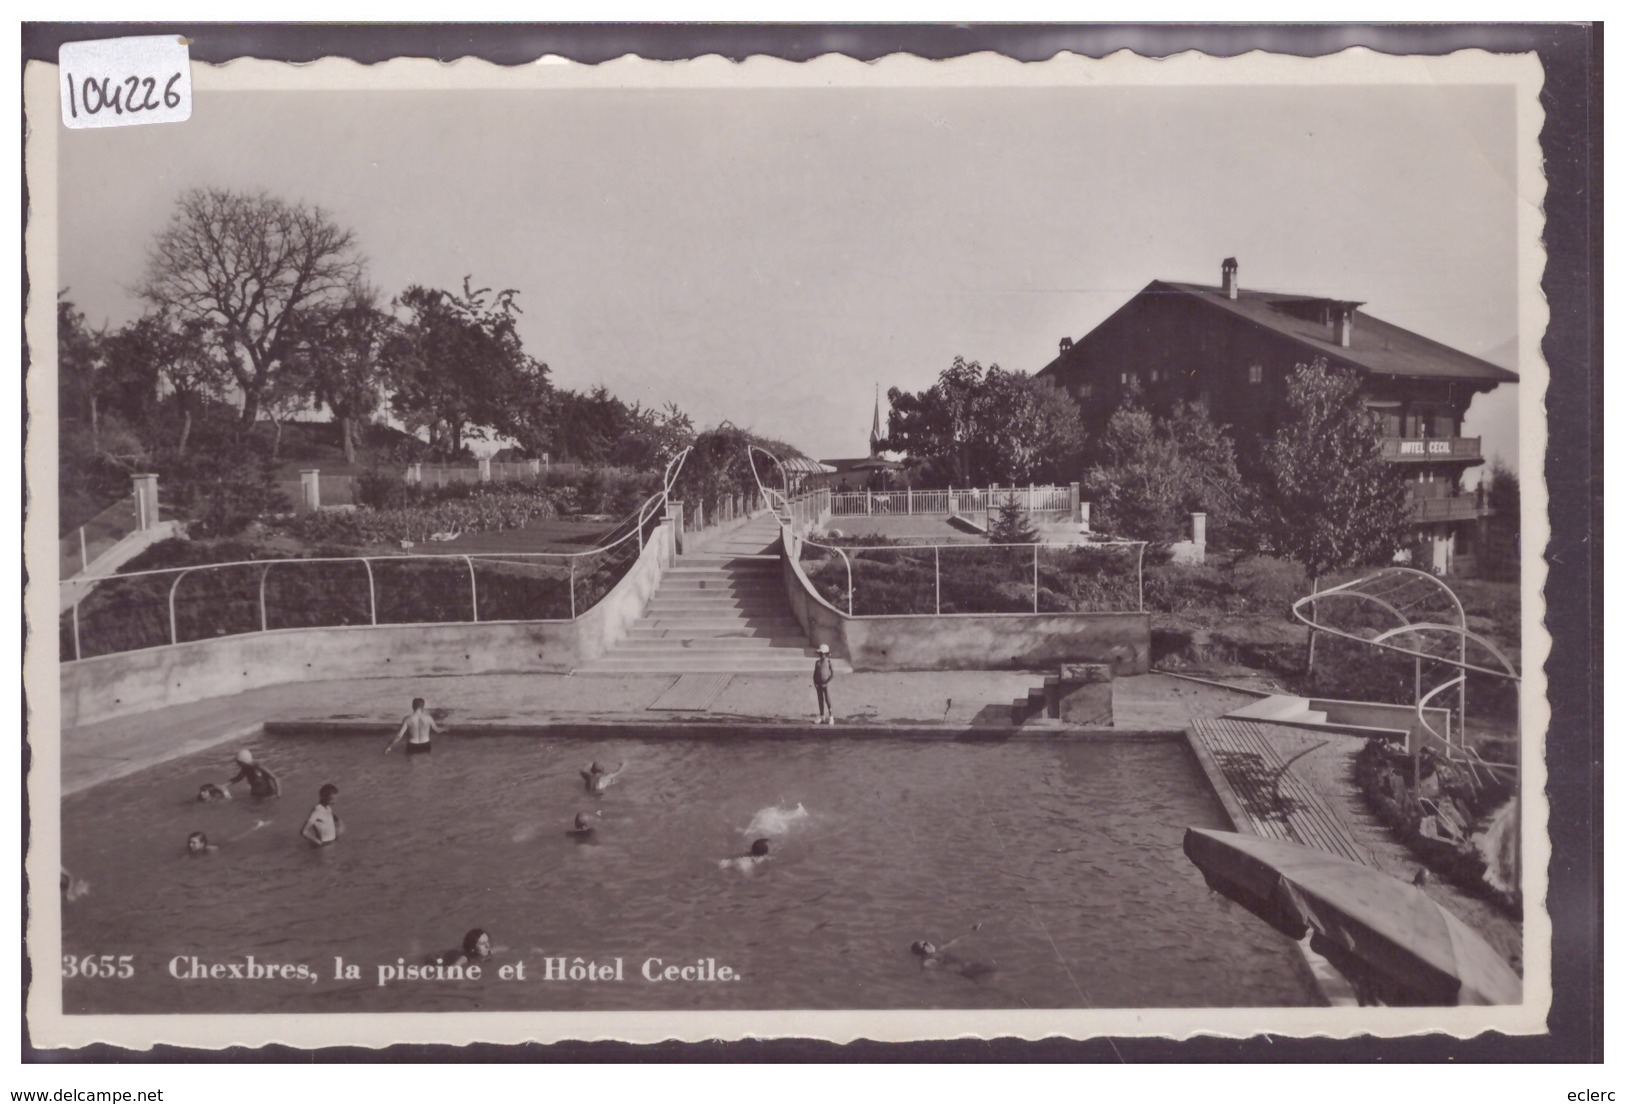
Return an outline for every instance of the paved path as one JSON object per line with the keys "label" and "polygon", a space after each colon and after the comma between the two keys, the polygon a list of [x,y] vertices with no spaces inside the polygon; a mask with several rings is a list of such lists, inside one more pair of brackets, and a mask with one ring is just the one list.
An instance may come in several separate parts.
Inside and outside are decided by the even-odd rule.
{"label": "paved path", "polygon": [[[809,675],[735,675],[703,713],[675,714],[648,710],[676,681],[677,676],[487,675],[437,678],[341,680],[277,686],[82,727],[63,733],[62,787],[68,793],[237,738],[267,720],[329,719],[394,722],[408,711],[412,696],[422,696],[451,723],[514,723],[542,725],[582,722],[637,724],[809,724],[817,712]],[[949,730],[1010,727],[1010,703],[1043,681],[1040,672],[945,672],[861,673],[839,676],[833,689],[836,713],[843,728],[926,724]],[[1189,718],[1170,725],[1160,710],[1135,705],[1155,701],[1154,687],[1135,685],[1115,712],[1119,730],[1182,729]],[[1119,682],[1118,686],[1163,680],[1162,675]]]}

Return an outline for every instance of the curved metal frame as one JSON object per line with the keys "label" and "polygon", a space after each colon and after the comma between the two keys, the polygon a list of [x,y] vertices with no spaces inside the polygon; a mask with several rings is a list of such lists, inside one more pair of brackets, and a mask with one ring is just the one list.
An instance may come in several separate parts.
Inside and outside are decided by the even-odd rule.
{"label": "curved metal frame", "polygon": [[[1417,664],[1416,709],[1417,723],[1445,748],[1446,757],[1455,760],[1457,754],[1477,776],[1474,760],[1486,767],[1518,770],[1517,764],[1491,764],[1466,745],[1465,732],[1467,673],[1472,672],[1520,683],[1522,679],[1512,661],[1492,642],[1467,628],[1465,611],[1454,591],[1435,576],[1411,567],[1388,567],[1294,601],[1291,614],[1312,631],[1372,646],[1390,653],[1411,657]],[[1320,622],[1314,613],[1317,602],[1351,601],[1378,607],[1393,616],[1401,624],[1369,636]],[[1435,596],[1444,595],[1455,610],[1458,624],[1429,621],[1413,621],[1390,599],[1420,582]],[[1427,719],[1428,704],[1452,688],[1457,692],[1457,725],[1461,734],[1460,744],[1453,743],[1448,731],[1442,736]],[[1458,673],[1424,693],[1421,686],[1421,664],[1423,660],[1451,665]],[[1443,637],[1447,645],[1454,644],[1455,656],[1423,651],[1394,642],[1402,637]],[[1484,648],[1500,665],[1501,670],[1467,661],[1468,643]],[[1402,580],[1398,587],[1373,593],[1363,588],[1394,578]]]}

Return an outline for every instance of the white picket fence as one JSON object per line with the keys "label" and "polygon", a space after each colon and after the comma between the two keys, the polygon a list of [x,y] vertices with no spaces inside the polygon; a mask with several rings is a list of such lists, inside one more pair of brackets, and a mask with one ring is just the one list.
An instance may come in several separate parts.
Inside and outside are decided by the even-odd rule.
{"label": "white picket fence", "polygon": [[1014,502],[1030,514],[1057,514],[1069,516],[1075,513],[1078,503],[1076,486],[1049,486],[975,488],[846,492],[830,493],[830,516],[919,515],[975,515],[996,511],[1009,502]]}

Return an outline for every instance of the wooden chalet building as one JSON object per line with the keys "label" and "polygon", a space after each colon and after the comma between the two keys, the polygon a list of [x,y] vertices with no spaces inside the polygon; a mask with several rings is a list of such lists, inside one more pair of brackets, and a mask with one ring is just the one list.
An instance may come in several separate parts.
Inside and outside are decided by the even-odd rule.
{"label": "wooden chalet building", "polygon": [[1417,529],[1413,563],[1444,573],[1454,569],[1457,555],[1471,556],[1484,508],[1479,496],[1461,491],[1464,470],[1483,462],[1480,438],[1461,436],[1462,420],[1473,397],[1518,379],[1515,373],[1359,311],[1360,302],[1296,294],[1242,290],[1235,258],[1226,258],[1219,287],[1154,280],[1082,339],[1061,339],[1059,355],[1037,374],[1066,388],[1078,402],[1091,429],[1102,429],[1132,381],[1137,381],[1148,409],[1156,410],[1180,401],[1204,401],[1215,419],[1229,427],[1245,464],[1284,416],[1287,380],[1296,366],[1324,358],[1331,366],[1356,370],[1364,380],[1368,406],[1383,420],[1387,458],[1405,469]]}

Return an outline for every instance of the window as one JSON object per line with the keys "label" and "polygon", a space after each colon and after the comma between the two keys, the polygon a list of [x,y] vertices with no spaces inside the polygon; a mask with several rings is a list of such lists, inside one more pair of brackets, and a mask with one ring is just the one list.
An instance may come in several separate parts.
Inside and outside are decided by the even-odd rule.
{"label": "window", "polygon": [[1126,372],[1122,372],[1120,375],[1120,384],[1125,386],[1129,383],[1130,373]]}
{"label": "window", "polygon": [[1263,378],[1263,367],[1259,364],[1252,364],[1248,370],[1248,382],[1252,384],[1258,384],[1262,382]]}
{"label": "window", "polygon": [[1154,383],[1158,382],[1160,378],[1160,371],[1156,369],[1152,369],[1150,373],[1150,381]]}
{"label": "window", "polygon": [[1088,398],[1092,395],[1093,389],[1093,383],[1085,382],[1078,385],[1076,393],[1079,399]]}

